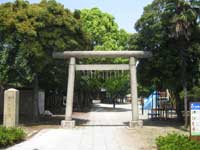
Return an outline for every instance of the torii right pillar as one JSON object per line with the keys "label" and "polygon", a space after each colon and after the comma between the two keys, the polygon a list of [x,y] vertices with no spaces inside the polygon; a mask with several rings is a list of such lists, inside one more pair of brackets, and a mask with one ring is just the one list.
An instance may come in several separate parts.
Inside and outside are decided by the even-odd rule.
{"label": "torii right pillar", "polygon": [[130,57],[130,80],[131,90],[131,94],[132,110],[132,119],[129,123],[129,127],[131,128],[138,127],[136,126],[142,127],[143,125],[143,121],[141,120],[139,120],[138,104],[137,86],[137,80],[136,65],[136,59],[134,57]]}

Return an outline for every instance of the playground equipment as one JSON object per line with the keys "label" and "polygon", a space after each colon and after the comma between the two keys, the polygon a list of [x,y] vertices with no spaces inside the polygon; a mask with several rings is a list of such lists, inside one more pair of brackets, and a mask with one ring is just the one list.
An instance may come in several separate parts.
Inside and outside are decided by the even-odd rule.
{"label": "playground equipment", "polygon": [[145,98],[144,99],[143,108],[144,110],[148,110],[148,118],[149,116],[153,119],[154,118],[163,118],[167,119],[169,116],[169,112],[171,113],[171,117],[172,119],[172,114],[173,108],[171,103],[170,102],[170,95],[168,90],[164,91],[155,91],[151,93],[149,97]]}
{"label": "playground equipment", "polygon": [[156,103],[157,91],[155,91],[151,93],[148,98],[144,98],[144,105],[143,109],[146,110],[151,110],[152,108],[156,108]]}

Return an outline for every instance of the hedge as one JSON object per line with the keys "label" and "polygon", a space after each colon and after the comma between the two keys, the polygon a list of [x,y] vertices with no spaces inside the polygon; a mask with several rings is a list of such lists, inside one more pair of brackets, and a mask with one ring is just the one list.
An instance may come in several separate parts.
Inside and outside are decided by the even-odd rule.
{"label": "hedge", "polygon": [[3,148],[1,147],[6,147],[12,145],[21,141],[25,139],[25,132],[20,128],[14,128],[12,127],[8,128],[0,126],[0,147]]}
{"label": "hedge", "polygon": [[158,149],[159,150],[200,150],[200,143],[195,141],[191,141],[188,136],[183,135],[176,133],[171,133],[165,136],[158,136],[160,137],[156,138],[156,142]]}

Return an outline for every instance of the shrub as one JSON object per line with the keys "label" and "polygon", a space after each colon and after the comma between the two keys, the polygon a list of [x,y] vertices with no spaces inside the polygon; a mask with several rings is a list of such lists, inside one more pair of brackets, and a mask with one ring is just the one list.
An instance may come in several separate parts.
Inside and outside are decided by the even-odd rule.
{"label": "shrub", "polygon": [[200,150],[200,143],[199,143],[195,141],[191,141],[187,136],[178,134],[176,133],[171,133],[166,136],[160,136],[156,139],[156,143],[158,148],[158,150]]}
{"label": "shrub", "polygon": [[0,147],[5,147],[11,145],[12,145],[23,140],[24,140],[25,136],[25,132],[20,128],[16,128],[12,127],[13,128],[0,127]]}

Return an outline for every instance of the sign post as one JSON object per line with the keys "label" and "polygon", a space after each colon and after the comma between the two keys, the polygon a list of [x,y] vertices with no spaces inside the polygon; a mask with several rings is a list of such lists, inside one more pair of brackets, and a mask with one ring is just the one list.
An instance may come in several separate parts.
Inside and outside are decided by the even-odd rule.
{"label": "sign post", "polygon": [[200,102],[191,102],[190,105],[190,136],[191,140],[193,140],[200,141]]}

